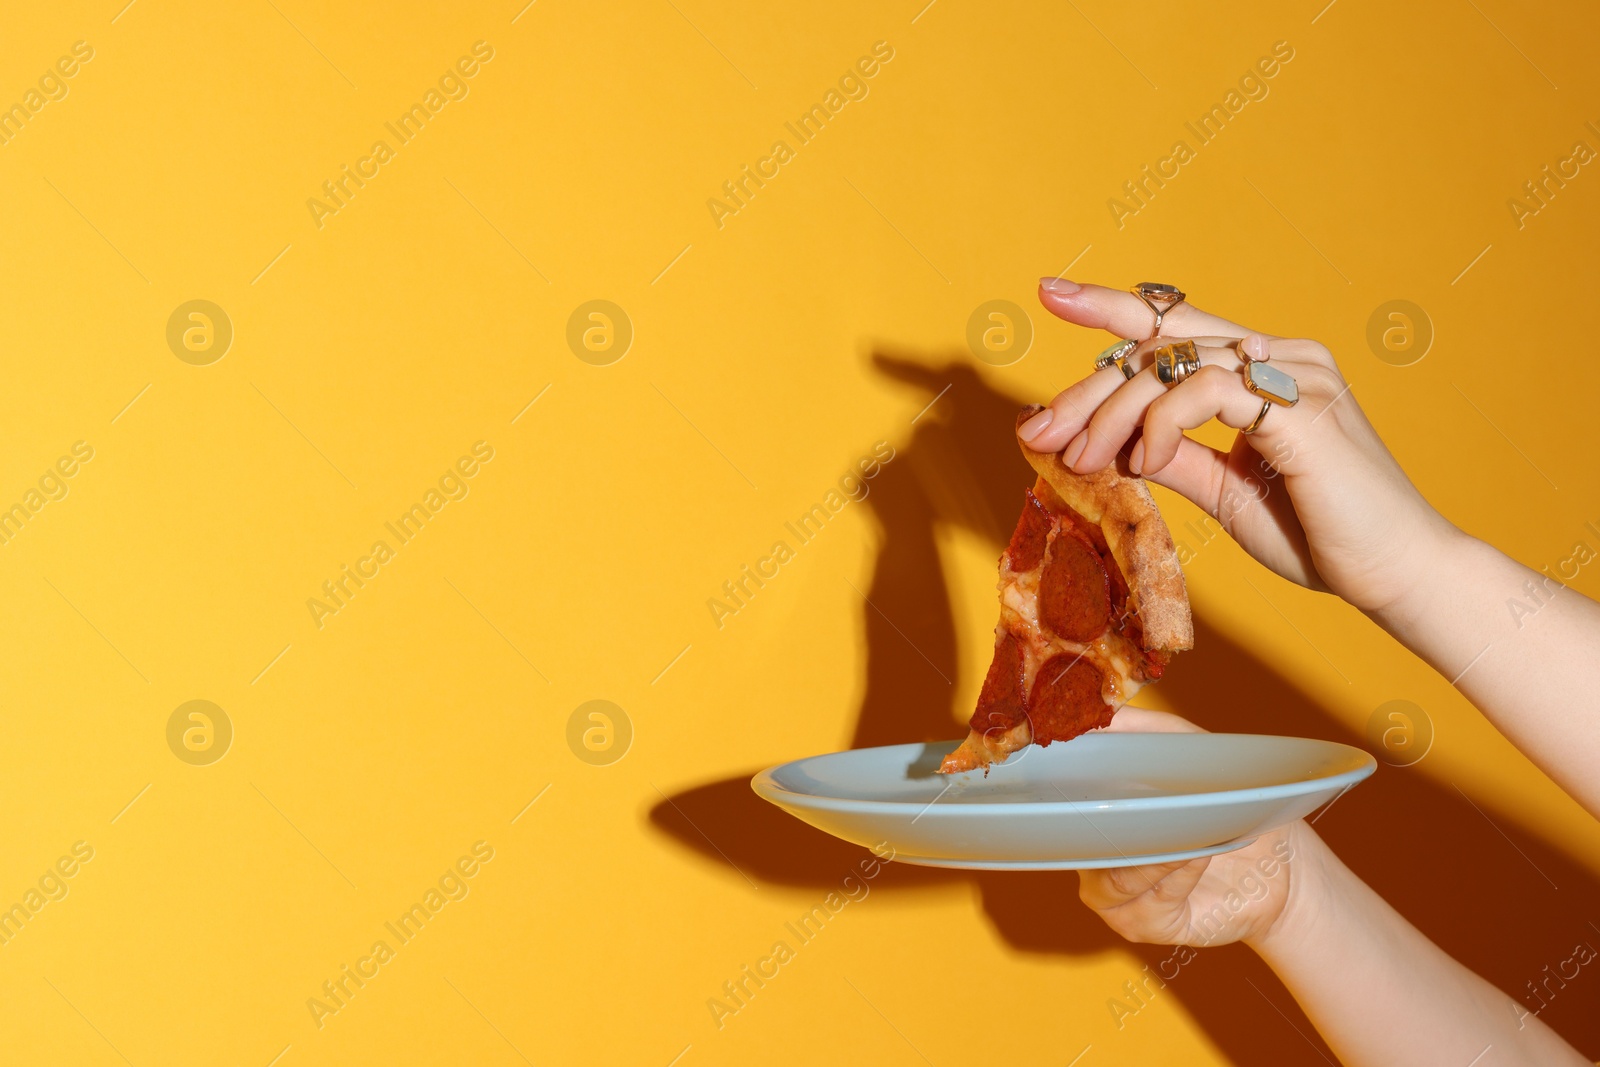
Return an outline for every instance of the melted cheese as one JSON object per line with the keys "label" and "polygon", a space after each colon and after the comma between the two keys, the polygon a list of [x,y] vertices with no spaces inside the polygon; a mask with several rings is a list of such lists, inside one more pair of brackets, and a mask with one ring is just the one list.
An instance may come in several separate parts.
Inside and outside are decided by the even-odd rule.
{"label": "melted cheese", "polygon": [[[1140,662],[1141,653],[1131,640],[1110,625],[1098,638],[1086,645],[1047,634],[1040,623],[1038,612],[1038,592],[1043,563],[1030,571],[1018,573],[1011,569],[1008,557],[1003,557],[1000,570],[1001,617],[998,630],[1007,631],[1022,639],[1024,651],[1024,694],[1031,694],[1038,668],[1056,654],[1066,654],[1084,657],[1100,670],[1103,679],[1102,698],[1115,709],[1126,703],[1145,683],[1134,677],[1135,665]],[[1050,538],[1052,544],[1057,530],[1052,530]]]}

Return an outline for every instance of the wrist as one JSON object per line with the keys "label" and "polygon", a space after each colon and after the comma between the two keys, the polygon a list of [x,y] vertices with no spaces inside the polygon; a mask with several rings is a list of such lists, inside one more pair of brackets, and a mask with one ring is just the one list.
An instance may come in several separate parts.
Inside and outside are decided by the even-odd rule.
{"label": "wrist", "polygon": [[1413,540],[1407,566],[1411,578],[1388,603],[1365,610],[1366,614],[1390,634],[1404,631],[1414,620],[1428,616],[1440,601],[1459,586],[1473,552],[1482,543],[1432,511]]}
{"label": "wrist", "polygon": [[1292,852],[1287,864],[1289,881],[1284,904],[1275,920],[1263,932],[1244,939],[1248,946],[1270,964],[1274,958],[1296,951],[1313,940],[1317,926],[1328,919],[1333,888],[1331,877],[1336,861],[1327,846],[1309,825],[1302,820],[1288,827],[1288,839]]}

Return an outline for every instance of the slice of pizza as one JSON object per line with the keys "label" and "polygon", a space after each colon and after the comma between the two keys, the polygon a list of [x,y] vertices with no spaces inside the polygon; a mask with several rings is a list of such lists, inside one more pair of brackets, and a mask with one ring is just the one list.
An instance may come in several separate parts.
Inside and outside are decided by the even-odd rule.
{"label": "slice of pizza", "polygon": [[[1000,612],[994,655],[972,717],[968,738],[942,761],[941,773],[953,773],[987,767],[1032,743],[1046,746],[1108,725],[1113,715],[1140,687],[1161,677],[1173,653],[1193,647],[1193,626],[1186,589],[1173,540],[1144,481],[1110,467],[1088,475],[1075,474],[1057,454],[1040,454],[1023,445],[1022,451],[1038,475],[999,567]],[[1035,405],[1018,415],[1018,425],[1040,409]]]}

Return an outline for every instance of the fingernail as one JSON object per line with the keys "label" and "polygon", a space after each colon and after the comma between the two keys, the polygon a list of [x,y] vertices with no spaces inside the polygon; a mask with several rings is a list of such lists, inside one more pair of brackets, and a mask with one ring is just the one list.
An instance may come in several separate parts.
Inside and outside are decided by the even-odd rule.
{"label": "fingernail", "polygon": [[1268,361],[1270,356],[1268,339],[1262,335],[1253,333],[1248,335],[1240,341],[1240,348],[1251,358],[1258,361]]}
{"label": "fingernail", "polygon": [[1142,440],[1135,443],[1129,454],[1129,467],[1131,472],[1136,475],[1141,475],[1144,456],[1144,446]]}
{"label": "fingernail", "polygon": [[1085,432],[1075,437],[1065,450],[1063,454],[1063,462],[1069,467],[1073,467],[1086,449],[1087,443],[1087,436]]}
{"label": "fingernail", "polygon": [[1053,418],[1053,411],[1049,408],[1045,408],[1024,422],[1018,429],[1019,437],[1025,442],[1031,441],[1041,433],[1051,422]]}
{"label": "fingernail", "polygon": [[1079,292],[1082,287],[1078,283],[1057,276],[1041,277],[1039,284],[1042,289],[1058,295],[1069,295]]}

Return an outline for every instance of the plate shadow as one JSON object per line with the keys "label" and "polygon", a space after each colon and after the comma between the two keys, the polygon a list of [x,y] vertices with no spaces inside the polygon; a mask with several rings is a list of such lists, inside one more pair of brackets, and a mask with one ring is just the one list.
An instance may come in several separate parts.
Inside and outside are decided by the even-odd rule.
{"label": "plate shadow", "polygon": [[[1316,829],[1351,867],[1440,946],[1531,1010],[1548,1001],[1539,1016],[1593,1059],[1600,1048],[1600,1014],[1587,1009],[1600,993],[1600,975],[1552,982],[1548,978],[1581,942],[1600,948],[1600,885],[1588,870],[1510,820],[1490,817],[1457,788],[1418,769],[1381,766],[1373,777],[1314,816]],[[991,543],[998,558],[1032,476],[1009,431],[1024,400],[987,384],[961,352],[924,356],[881,348],[871,356],[876,371],[932,404],[865,498],[881,536],[864,614],[868,675],[850,747],[952,739],[970,709],[954,707],[958,667],[956,623],[935,536],[939,526],[954,524]],[[653,828],[712,862],[729,864],[755,883],[829,891],[867,853],[792,818],[750,791],[749,773],[697,786],[655,804],[648,815]],[[1178,658],[1159,687],[1173,710],[1212,731],[1291,734],[1368,747],[1323,704],[1250,648],[1196,617],[1196,651]],[[1308,1020],[1265,965],[1241,945],[1202,950],[1156,997],[1175,996],[1233,1062],[1248,1067],[1315,1061],[1306,1044],[1334,1062]],[[1154,968],[1173,952],[1169,947],[1126,944],[1077,901],[1077,876],[1071,872],[966,872],[889,864],[875,882],[874,892],[905,893],[958,882],[976,886],[985,916],[998,936],[1020,952],[1076,956],[1124,948]],[[928,931],[930,952],[942,932]],[[988,631],[961,639],[989,641]],[[1119,987],[1103,996],[1127,998]]]}

